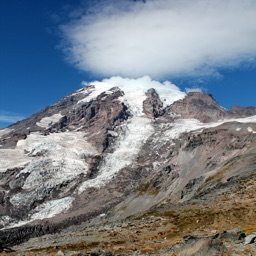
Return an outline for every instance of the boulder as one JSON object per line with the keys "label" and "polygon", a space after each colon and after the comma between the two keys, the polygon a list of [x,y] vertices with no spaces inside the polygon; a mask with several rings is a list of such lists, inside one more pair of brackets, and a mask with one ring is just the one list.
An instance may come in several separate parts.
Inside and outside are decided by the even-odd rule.
{"label": "boulder", "polygon": [[256,233],[253,233],[245,237],[244,244],[246,245],[251,244],[255,242],[256,242]]}
{"label": "boulder", "polygon": [[204,255],[211,256],[216,256],[216,255],[220,256],[224,255],[227,251],[227,249],[221,240],[217,238],[213,237],[202,236],[202,237],[198,236],[191,235],[184,237],[184,242],[183,246],[175,252],[179,256],[184,256],[182,255],[191,256],[206,256]]}
{"label": "boulder", "polygon": [[244,242],[244,240],[246,236],[241,228],[235,228],[233,229],[228,231],[224,231],[215,235],[215,238],[227,240],[230,240],[236,243],[240,243]]}

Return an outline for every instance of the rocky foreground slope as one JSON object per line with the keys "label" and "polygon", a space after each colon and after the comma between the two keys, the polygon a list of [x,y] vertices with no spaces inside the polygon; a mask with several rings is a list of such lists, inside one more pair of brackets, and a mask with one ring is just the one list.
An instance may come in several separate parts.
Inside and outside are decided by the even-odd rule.
{"label": "rocky foreground slope", "polygon": [[[202,255],[228,255],[233,252],[239,255],[249,255],[255,252],[253,246],[243,244],[256,229],[256,201],[255,197],[256,185],[256,108],[233,107],[229,110],[220,107],[211,95],[199,92],[185,94],[172,84],[164,85],[155,83],[153,88],[146,87],[143,81],[134,81],[136,88],[127,86],[125,80],[119,79],[112,81],[95,82],[75,92],[31,117],[0,131],[0,236],[3,248],[12,247],[17,251],[25,250],[35,254],[64,253],[71,255],[92,251],[97,255],[108,252],[123,255],[149,254],[158,255],[196,255],[196,251],[201,251]],[[225,238],[224,230],[232,230],[225,232],[233,234]],[[194,254],[185,254],[187,249]]]}

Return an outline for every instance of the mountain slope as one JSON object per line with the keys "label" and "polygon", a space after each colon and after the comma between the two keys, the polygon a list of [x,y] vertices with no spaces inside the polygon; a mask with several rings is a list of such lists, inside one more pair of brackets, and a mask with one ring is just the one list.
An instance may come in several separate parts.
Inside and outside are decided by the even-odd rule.
{"label": "mountain slope", "polygon": [[245,184],[255,179],[256,127],[256,109],[252,107],[248,108],[237,107],[226,110],[220,107],[211,95],[203,93],[190,93],[186,95],[173,86],[155,84],[155,88],[147,88],[143,82],[135,84],[136,89],[128,86],[125,80],[118,79],[113,83],[97,82],[75,92],[31,117],[0,131],[0,209],[1,239],[7,244],[17,244],[35,236],[58,232],[67,228],[78,229],[80,224],[97,223],[104,221],[117,221],[149,211],[182,207],[193,204],[200,205],[205,201],[213,202],[220,200],[224,195],[228,198],[239,198],[242,191],[249,208],[253,211],[256,202],[247,199],[246,185],[241,191],[241,181]]}

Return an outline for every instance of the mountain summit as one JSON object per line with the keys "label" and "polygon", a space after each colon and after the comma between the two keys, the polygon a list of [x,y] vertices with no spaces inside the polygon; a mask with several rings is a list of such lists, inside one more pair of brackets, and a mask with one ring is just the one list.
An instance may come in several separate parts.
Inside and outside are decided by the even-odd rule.
{"label": "mountain summit", "polygon": [[[212,95],[200,92],[184,93],[172,84],[164,85],[153,83],[154,87],[146,86],[148,78],[134,80],[132,84],[127,80],[119,78],[89,84],[36,114],[5,129],[0,130],[0,227],[0,239],[8,246],[23,243],[30,238],[58,232],[76,231],[86,227],[103,223],[113,223],[143,216],[164,216],[173,219],[173,235],[184,233],[187,228],[197,230],[207,225],[212,229],[225,228],[239,222],[245,226],[255,224],[255,203],[254,196],[256,185],[255,175],[256,133],[256,108],[233,107],[229,110],[220,107]],[[161,232],[157,228],[156,237]]]}

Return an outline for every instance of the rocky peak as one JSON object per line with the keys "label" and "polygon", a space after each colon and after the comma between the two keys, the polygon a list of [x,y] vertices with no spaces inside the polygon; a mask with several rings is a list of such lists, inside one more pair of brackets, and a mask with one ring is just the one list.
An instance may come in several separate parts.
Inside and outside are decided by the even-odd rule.
{"label": "rocky peak", "polygon": [[143,103],[143,112],[150,118],[156,118],[164,114],[163,108],[163,104],[159,97],[159,96],[155,90],[156,89],[150,88],[146,93],[147,98],[146,99]]}
{"label": "rocky peak", "polygon": [[184,99],[175,102],[169,107],[168,107],[166,112],[172,112],[179,115],[183,118],[193,118],[205,123],[219,121],[217,120],[228,118],[239,118],[251,116],[256,114],[256,107],[248,107],[246,108],[238,106],[233,107],[229,110],[225,109],[226,108],[221,107],[211,94],[200,92],[189,92]]}
{"label": "rocky peak", "polygon": [[222,119],[228,116],[227,112],[224,108],[220,107],[216,100],[214,99],[212,95],[206,93],[198,92],[192,92],[188,94],[187,95],[184,99],[174,102],[168,109],[169,112],[173,112],[179,115],[183,118],[194,118],[199,120],[200,121],[205,123]]}
{"label": "rocky peak", "polygon": [[95,100],[91,100],[90,102],[86,102],[80,106],[72,112],[67,115],[67,125],[68,129],[73,130],[77,129],[86,132],[91,135],[88,138],[91,143],[94,144],[99,151],[105,150],[108,145],[112,137],[112,132],[108,133],[109,130],[112,131],[130,116],[127,106],[123,103],[119,101],[119,97],[123,96],[124,94],[121,90],[115,87],[109,90],[109,91],[101,93]]}
{"label": "rocky peak", "polygon": [[228,111],[232,114],[236,116],[239,116],[244,117],[256,115],[256,108],[252,106],[248,107],[234,106]]}

